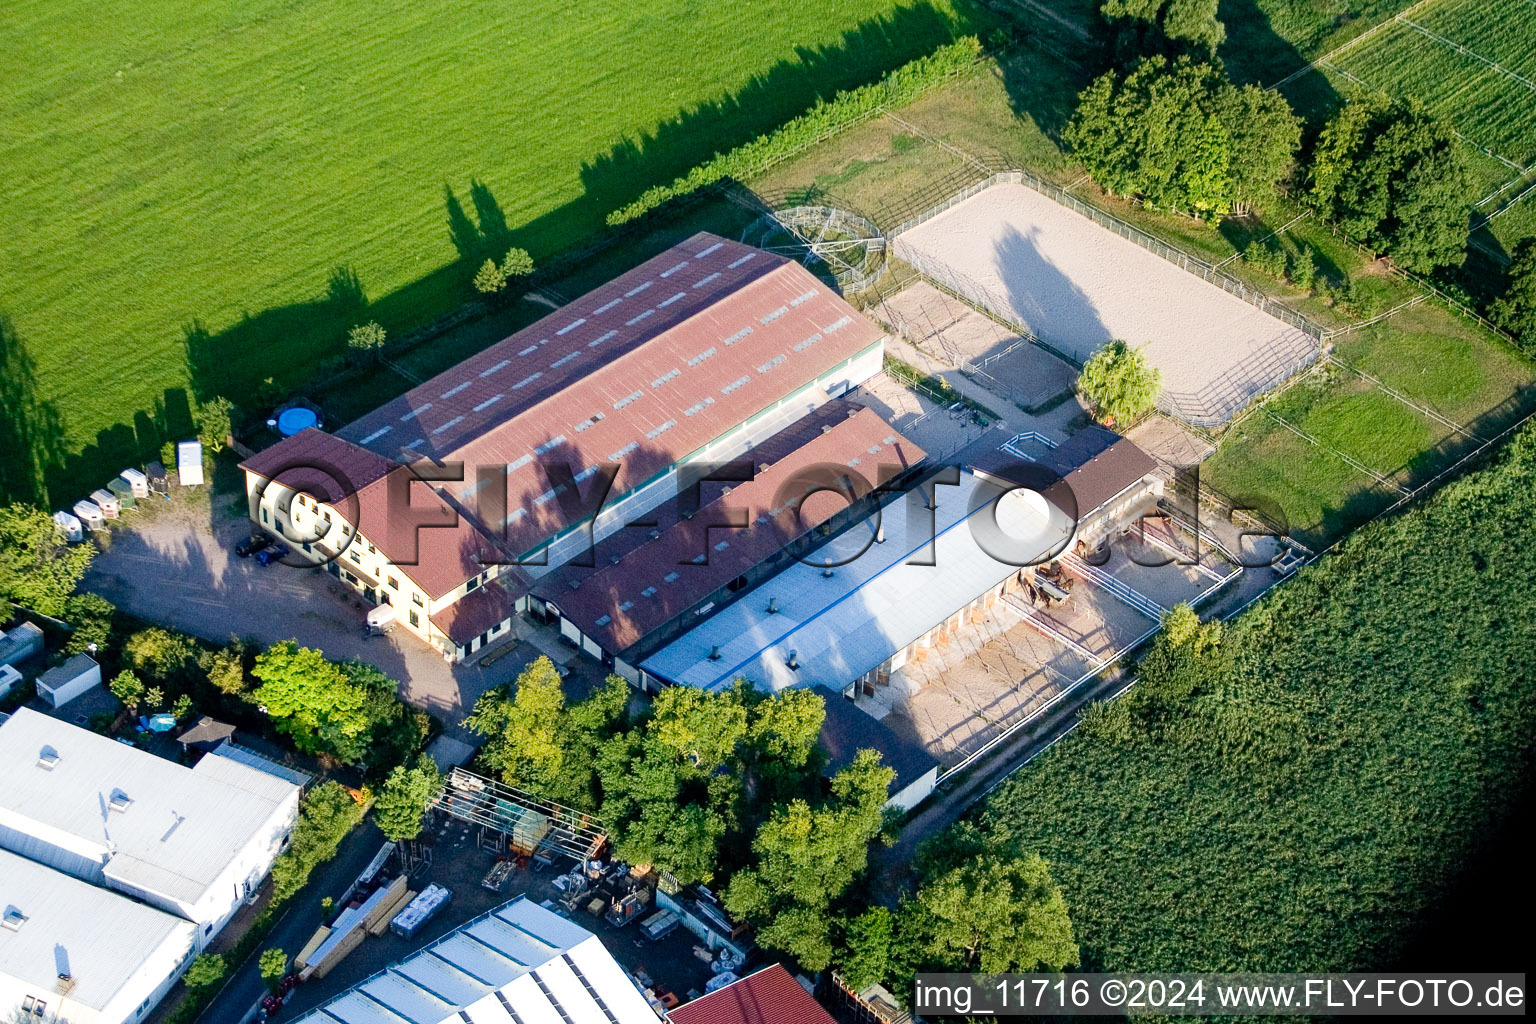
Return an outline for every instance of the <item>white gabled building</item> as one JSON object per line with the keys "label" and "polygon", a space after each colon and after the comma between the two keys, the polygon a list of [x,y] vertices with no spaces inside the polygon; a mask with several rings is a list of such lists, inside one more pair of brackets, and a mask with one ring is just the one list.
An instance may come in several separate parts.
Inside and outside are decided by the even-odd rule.
{"label": "white gabled building", "polygon": [[557,1024],[568,1022],[603,1024],[658,1024],[659,1016],[594,934],[521,896],[471,921],[409,957],[362,982],[298,1019],[295,1024]]}
{"label": "white gabled building", "polygon": [[143,1019],[171,987],[194,952],[194,924],[6,851],[0,853],[0,1019],[41,1024],[131,1024]]}

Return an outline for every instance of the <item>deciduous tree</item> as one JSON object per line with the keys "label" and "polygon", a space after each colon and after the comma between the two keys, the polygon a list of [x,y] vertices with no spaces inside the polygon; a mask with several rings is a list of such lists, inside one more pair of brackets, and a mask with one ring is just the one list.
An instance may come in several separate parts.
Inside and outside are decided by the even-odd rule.
{"label": "deciduous tree", "polygon": [[89,568],[96,549],[93,543],[70,545],[63,544],[50,513],[33,505],[17,503],[0,506],[0,620],[10,620],[12,604],[19,605],[56,618],[65,613],[68,600]]}
{"label": "deciduous tree", "polygon": [[1044,968],[1056,971],[1078,963],[1079,955],[1063,893],[1051,878],[1047,863],[1039,855],[1011,856],[999,851],[992,851],[923,881],[907,910],[915,927],[920,928],[937,966],[959,971],[1014,972]]}
{"label": "deciduous tree", "polygon": [[256,658],[253,674],[260,682],[253,698],[265,708],[278,728],[292,736],[299,749],[307,753],[333,752],[339,742],[362,737],[371,723],[365,711],[367,695],[362,688],[353,684],[339,667],[331,663],[316,649],[302,648],[291,640],[273,646]]}
{"label": "deciduous tree", "polygon": [[476,291],[484,295],[493,295],[499,293],[505,288],[507,281],[507,276],[499,266],[492,260],[488,258],[480,266],[474,275],[473,282]]}
{"label": "deciduous tree", "polygon": [[400,764],[393,769],[376,796],[374,808],[375,821],[386,838],[393,841],[411,840],[419,836],[426,812],[441,786],[441,776],[435,763],[427,754],[422,754],[411,768]]}
{"label": "deciduous tree", "polygon": [[1390,100],[1380,95],[1348,103],[1328,124],[1317,142],[1312,167],[1312,198],[1347,234],[1389,255],[1401,266],[1420,272],[1463,261],[1473,180],[1461,145],[1448,125],[1430,116],[1416,100]]}
{"label": "deciduous tree", "polygon": [[1518,337],[1526,351],[1536,351],[1536,238],[1525,238],[1516,248],[1506,276],[1506,284],[1500,297],[1492,303],[1489,311],[1490,319]]}
{"label": "deciduous tree", "polygon": [[117,674],[108,684],[109,691],[122,702],[130,713],[134,713],[145,696],[145,684],[130,670],[125,669]]}
{"label": "deciduous tree", "polygon": [[1105,423],[1129,423],[1152,408],[1160,391],[1161,371],[1150,367],[1141,349],[1134,349],[1122,340],[1114,340],[1097,351],[1086,363],[1077,383],[1077,389],[1094,405],[1098,418]]}

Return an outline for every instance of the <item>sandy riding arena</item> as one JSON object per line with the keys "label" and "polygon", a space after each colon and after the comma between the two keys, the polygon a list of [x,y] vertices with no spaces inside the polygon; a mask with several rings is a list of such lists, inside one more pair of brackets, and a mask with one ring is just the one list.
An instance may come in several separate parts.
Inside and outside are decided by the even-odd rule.
{"label": "sandy riding arena", "polygon": [[941,284],[1081,361],[1113,337],[1145,347],[1151,364],[1163,371],[1164,405],[1191,422],[1212,426],[1224,422],[1253,396],[1276,385],[1316,356],[1314,338],[1024,185],[1005,183],[995,185],[896,237],[895,254]]}

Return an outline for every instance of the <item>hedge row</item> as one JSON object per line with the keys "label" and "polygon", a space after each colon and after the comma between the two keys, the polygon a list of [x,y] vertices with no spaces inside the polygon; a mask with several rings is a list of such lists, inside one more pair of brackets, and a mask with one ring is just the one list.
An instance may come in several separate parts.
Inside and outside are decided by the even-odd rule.
{"label": "hedge row", "polygon": [[627,223],[674,199],[729,178],[745,179],[807,148],[822,139],[886,108],[905,105],[976,64],[983,50],[975,36],[966,36],[893,70],[874,83],[836,94],[832,99],[819,101],[812,109],[770,132],[710,160],[669,184],[650,188],[633,202],[607,215],[610,227]]}

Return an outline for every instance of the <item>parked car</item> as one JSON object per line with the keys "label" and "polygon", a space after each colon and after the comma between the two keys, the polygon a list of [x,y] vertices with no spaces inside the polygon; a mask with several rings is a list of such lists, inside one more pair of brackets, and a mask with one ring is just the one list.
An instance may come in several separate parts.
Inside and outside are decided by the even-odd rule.
{"label": "parked car", "polygon": [[235,552],[240,558],[246,558],[268,547],[274,542],[272,538],[265,534],[253,534],[236,545]]}
{"label": "parked car", "polygon": [[280,544],[273,543],[269,546],[263,548],[255,553],[254,557],[259,564],[266,566],[282,559],[289,554],[288,549]]}

